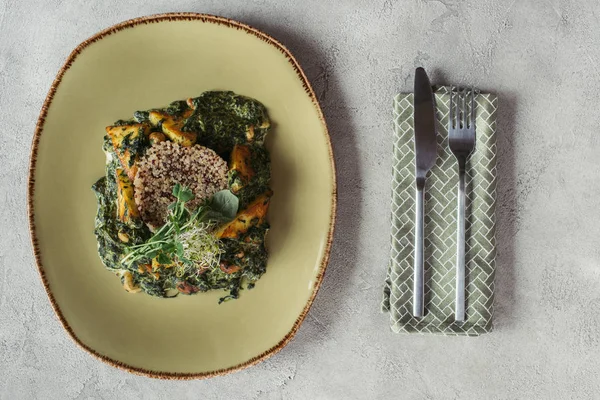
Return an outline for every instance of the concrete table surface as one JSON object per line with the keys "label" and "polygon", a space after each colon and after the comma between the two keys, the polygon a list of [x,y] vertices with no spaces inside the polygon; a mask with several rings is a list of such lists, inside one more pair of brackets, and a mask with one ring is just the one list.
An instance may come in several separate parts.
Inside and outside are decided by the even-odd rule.
{"label": "concrete table surface", "polygon": [[[0,399],[388,399],[595,399],[600,397],[600,215],[600,145],[598,99],[600,91],[600,7],[595,0],[461,1],[456,0],[246,1],[190,0],[153,2],[0,0],[0,271]],[[222,15],[248,23],[278,38],[295,54],[315,88],[329,124],[338,169],[339,211],[333,251],[324,283],[309,314],[294,340],[276,356],[245,371],[205,381],[161,381],[135,376],[103,364],[75,346],[54,315],[34,265],[26,218],[26,191],[29,151],[36,120],[51,82],[70,51],[84,39],[113,24],[138,16],[172,11],[193,11]],[[379,308],[389,245],[391,149],[391,99],[396,92],[411,89],[414,67],[423,65],[435,83],[471,84],[499,94],[498,245],[494,332],[475,339],[393,335]]]}

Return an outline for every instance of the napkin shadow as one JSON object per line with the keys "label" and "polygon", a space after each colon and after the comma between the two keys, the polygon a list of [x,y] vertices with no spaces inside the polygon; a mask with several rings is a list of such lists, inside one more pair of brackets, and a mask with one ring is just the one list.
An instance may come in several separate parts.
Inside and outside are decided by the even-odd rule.
{"label": "napkin shadow", "polygon": [[357,243],[359,239],[359,226],[357,216],[361,215],[362,203],[361,191],[362,183],[358,146],[357,141],[358,129],[352,122],[352,117],[334,71],[336,51],[329,51],[313,41],[309,41],[283,21],[247,18],[240,20],[270,35],[287,47],[297,60],[311,84],[323,111],[331,140],[336,167],[337,189],[337,212],[334,238],[328,267],[320,290],[299,332],[304,337],[321,342],[330,336],[330,326],[338,320],[342,305],[349,291],[353,290],[349,278],[358,258]]}
{"label": "napkin shadow", "polygon": [[516,270],[515,257],[516,236],[518,230],[517,183],[516,163],[514,147],[516,136],[515,118],[518,107],[518,98],[514,93],[498,92],[497,140],[497,188],[496,211],[496,234],[497,252],[496,263],[494,313],[494,325],[496,330],[502,330],[510,327],[515,322],[512,318],[516,313],[515,289],[516,283],[515,268]]}

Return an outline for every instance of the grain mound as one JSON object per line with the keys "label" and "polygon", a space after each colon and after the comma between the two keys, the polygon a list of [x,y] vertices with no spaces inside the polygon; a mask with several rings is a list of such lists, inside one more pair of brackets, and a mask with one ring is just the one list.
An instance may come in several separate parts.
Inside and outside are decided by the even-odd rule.
{"label": "grain mound", "polygon": [[195,209],[206,199],[227,187],[227,163],[211,149],[198,145],[187,147],[168,141],[154,144],[140,161],[138,171],[134,181],[134,193],[135,201],[144,222],[152,229],[162,226],[166,220],[168,206],[175,201],[172,191],[175,184],[179,183],[191,189],[196,198],[186,204],[191,210]]}

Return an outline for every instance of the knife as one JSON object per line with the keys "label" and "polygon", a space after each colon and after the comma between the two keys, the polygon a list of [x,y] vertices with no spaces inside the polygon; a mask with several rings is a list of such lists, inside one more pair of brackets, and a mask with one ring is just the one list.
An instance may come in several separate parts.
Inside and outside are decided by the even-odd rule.
{"label": "knife", "polygon": [[436,156],[435,106],[432,88],[428,77],[424,69],[420,67],[415,70],[414,95],[414,112],[416,184],[416,202],[415,235],[413,310],[414,317],[423,317],[424,313],[424,196],[426,176],[429,170],[435,165]]}

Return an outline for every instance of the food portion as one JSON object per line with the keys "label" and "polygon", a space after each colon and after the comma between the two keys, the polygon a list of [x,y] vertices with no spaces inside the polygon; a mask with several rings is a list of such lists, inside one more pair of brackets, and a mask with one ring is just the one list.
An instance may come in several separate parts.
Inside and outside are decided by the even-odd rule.
{"label": "food portion", "polygon": [[220,301],[237,298],[242,288],[252,288],[266,270],[267,254],[264,241],[269,227],[266,216],[272,192],[269,186],[270,174],[269,154],[263,145],[270,123],[265,107],[257,101],[231,92],[211,91],[191,99],[173,102],[166,108],[135,112],[132,120],[118,120],[106,129],[103,148],[107,156],[106,174],[93,185],[98,201],[95,229],[99,254],[105,266],[119,277],[125,290],[132,293],[143,292],[164,298],[222,288],[229,292]]}

